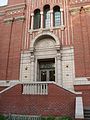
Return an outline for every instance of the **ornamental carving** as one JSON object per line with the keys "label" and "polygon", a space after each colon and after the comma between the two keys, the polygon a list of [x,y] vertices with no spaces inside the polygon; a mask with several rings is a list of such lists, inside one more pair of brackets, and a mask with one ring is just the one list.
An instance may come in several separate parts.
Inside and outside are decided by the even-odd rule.
{"label": "ornamental carving", "polygon": [[35,48],[36,49],[44,49],[51,48],[55,48],[55,41],[54,40],[49,38],[45,38],[45,39],[40,40],[36,43]]}
{"label": "ornamental carving", "polygon": [[82,7],[85,12],[90,12],[90,5],[88,5],[86,6],[79,7],[71,8],[69,10],[71,14],[71,15],[75,15],[79,13],[80,13]]}

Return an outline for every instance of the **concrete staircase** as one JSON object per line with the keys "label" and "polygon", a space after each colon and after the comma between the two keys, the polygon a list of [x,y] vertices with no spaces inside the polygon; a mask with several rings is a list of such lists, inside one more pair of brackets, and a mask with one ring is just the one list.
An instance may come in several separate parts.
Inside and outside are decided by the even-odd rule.
{"label": "concrete staircase", "polygon": [[90,120],[90,108],[85,108],[84,111],[84,116],[85,120]]}

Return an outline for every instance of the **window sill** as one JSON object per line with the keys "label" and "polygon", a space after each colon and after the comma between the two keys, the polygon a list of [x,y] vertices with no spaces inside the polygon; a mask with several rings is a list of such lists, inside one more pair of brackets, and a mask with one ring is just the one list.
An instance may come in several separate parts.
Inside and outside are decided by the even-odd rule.
{"label": "window sill", "polygon": [[59,29],[64,30],[65,29],[65,25],[60,25],[62,26],[52,27],[54,28],[49,27],[51,28],[45,28],[35,29],[31,30],[31,29],[27,32],[31,32],[29,33],[32,34],[32,32],[37,32],[48,31],[52,31],[56,29]]}

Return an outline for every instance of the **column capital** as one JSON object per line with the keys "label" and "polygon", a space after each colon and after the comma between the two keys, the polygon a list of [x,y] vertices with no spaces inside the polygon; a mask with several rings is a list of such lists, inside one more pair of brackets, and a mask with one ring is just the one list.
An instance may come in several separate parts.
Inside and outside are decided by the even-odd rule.
{"label": "column capital", "polygon": [[31,13],[31,16],[34,16],[34,13]]}
{"label": "column capital", "polygon": [[56,59],[59,60],[61,60],[61,54],[59,53],[57,53]]}
{"label": "column capital", "polygon": [[63,12],[64,11],[63,8],[60,8],[60,11]]}
{"label": "column capital", "polygon": [[40,14],[43,15],[43,11],[41,11]]}
{"label": "column capital", "polygon": [[34,55],[31,55],[30,60],[30,62],[34,62],[35,60],[35,59]]}

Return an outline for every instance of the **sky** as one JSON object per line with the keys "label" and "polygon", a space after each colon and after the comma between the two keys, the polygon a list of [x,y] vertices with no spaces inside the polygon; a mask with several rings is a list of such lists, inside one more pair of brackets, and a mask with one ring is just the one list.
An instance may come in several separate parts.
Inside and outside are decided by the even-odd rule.
{"label": "sky", "polygon": [[0,0],[0,6],[2,6],[7,5],[7,0]]}

